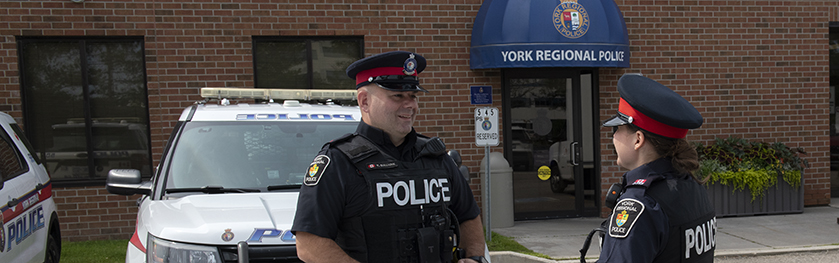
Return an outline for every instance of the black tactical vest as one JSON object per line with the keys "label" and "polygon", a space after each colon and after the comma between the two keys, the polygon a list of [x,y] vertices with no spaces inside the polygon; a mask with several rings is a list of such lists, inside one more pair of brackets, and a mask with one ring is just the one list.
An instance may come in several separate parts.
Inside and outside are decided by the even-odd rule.
{"label": "black tactical vest", "polygon": [[654,199],[662,208],[669,220],[669,234],[666,246],[653,262],[713,262],[715,243],[715,237],[717,228],[714,208],[710,202],[706,190],[688,176],[679,179],[672,177],[661,178],[652,183],[646,190],[646,194]]}
{"label": "black tactical vest", "polygon": [[370,202],[366,211],[360,216],[344,220],[336,242],[353,258],[362,262],[449,262],[452,257],[452,218],[447,211],[447,203],[452,196],[451,187],[452,178],[446,171],[443,158],[450,158],[444,154],[445,148],[441,141],[418,137],[416,147],[431,149],[437,147],[435,151],[424,151],[412,162],[401,161],[386,154],[373,143],[362,136],[355,135],[343,140],[334,142],[332,146],[340,150],[352,161],[359,173],[367,182]]}

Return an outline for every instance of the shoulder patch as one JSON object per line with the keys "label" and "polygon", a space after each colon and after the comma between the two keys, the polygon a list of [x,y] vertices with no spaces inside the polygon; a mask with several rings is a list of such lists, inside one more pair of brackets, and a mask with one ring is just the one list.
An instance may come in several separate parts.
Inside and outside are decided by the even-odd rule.
{"label": "shoulder patch", "polygon": [[310,165],[305,176],[303,184],[307,186],[313,186],[317,185],[322,175],[327,168],[330,162],[330,158],[325,155],[317,155],[314,159]]}
{"label": "shoulder patch", "polygon": [[643,212],[645,208],[644,204],[637,200],[630,198],[619,200],[615,207],[610,218],[609,231],[609,235],[614,238],[626,238],[629,234],[637,219]]}

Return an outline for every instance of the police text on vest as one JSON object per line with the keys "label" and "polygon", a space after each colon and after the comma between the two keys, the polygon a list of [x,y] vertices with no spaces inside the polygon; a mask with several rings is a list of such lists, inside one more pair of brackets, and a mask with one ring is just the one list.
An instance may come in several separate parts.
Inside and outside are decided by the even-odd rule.
{"label": "police text on vest", "polygon": [[717,228],[716,221],[716,217],[708,221],[691,228],[685,230],[685,259],[689,259],[693,255],[698,256],[713,249],[715,246],[715,236]]}
{"label": "police text on vest", "polygon": [[[392,184],[389,182],[378,182],[376,186],[378,202],[378,207],[385,207],[385,200],[392,200],[399,206],[404,206],[410,203],[410,205],[419,205],[439,202],[441,200],[447,203],[451,197],[449,186],[448,178],[439,178],[437,179],[425,179],[421,182],[415,182],[415,180],[399,181]],[[417,190],[425,190],[419,193]],[[423,185],[416,186],[420,183]],[[416,188],[421,186],[421,189]]]}

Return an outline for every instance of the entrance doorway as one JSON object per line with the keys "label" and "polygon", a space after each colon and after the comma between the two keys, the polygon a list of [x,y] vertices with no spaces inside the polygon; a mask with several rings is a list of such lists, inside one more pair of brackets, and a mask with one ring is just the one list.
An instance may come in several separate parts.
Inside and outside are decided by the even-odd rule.
{"label": "entrance doorway", "polygon": [[597,69],[574,69],[540,68],[536,69],[509,69],[504,71],[504,134],[505,156],[513,168],[514,220],[521,220],[589,216],[599,216],[600,199],[599,178],[599,150],[598,139],[599,121],[595,119],[598,108]]}

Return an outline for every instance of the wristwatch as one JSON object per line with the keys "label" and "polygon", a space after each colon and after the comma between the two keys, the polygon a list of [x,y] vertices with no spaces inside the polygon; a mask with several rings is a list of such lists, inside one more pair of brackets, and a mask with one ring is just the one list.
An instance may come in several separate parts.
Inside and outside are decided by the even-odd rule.
{"label": "wristwatch", "polygon": [[488,263],[484,257],[482,256],[471,256],[473,257],[468,257],[471,259],[477,262],[482,263]]}

